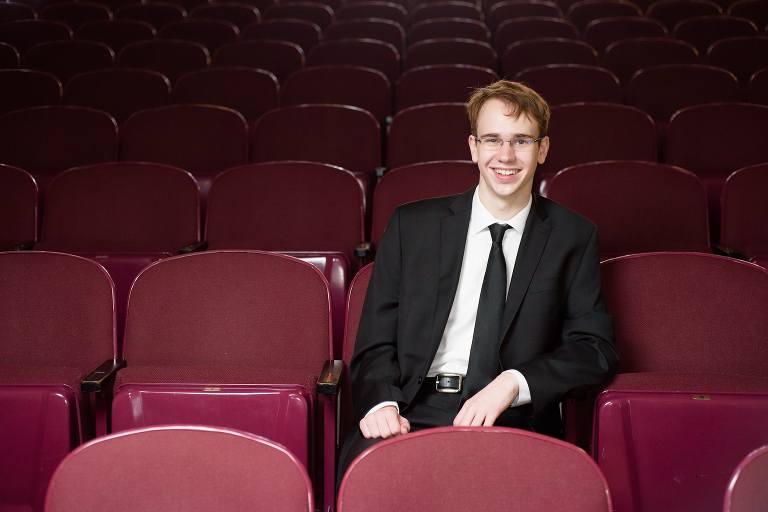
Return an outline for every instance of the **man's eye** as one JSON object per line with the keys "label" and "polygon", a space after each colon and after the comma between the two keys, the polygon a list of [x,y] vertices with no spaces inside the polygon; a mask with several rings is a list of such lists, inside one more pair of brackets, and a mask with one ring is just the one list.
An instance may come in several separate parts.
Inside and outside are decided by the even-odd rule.
{"label": "man's eye", "polygon": [[501,139],[495,138],[486,138],[484,141],[489,144],[498,144],[500,140]]}
{"label": "man's eye", "polygon": [[525,146],[529,144],[529,139],[521,138],[514,138],[516,139],[512,139],[512,145],[515,146]]}

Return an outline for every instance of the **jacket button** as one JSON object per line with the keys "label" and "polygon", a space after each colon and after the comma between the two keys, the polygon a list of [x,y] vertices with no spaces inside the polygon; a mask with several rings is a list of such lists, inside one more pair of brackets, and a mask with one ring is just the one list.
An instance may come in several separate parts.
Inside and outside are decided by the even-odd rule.
{"label": "jacket button", "polygon": [[419,376],[418,381],[418,385],[420,385],[421,384],[423,379],[421,378],[423,377]]}

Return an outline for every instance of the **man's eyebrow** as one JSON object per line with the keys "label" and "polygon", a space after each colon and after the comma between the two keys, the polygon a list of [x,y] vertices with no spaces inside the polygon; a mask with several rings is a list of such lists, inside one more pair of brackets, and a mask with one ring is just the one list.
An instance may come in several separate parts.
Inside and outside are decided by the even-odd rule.
{"label": "man's eyebrow", "polygon": [[[511,135],[512,138],[537,138],[529,134],[520,133],[516,133]],[[487,134],[483,134],[478,136],[479,138],[490,137],[500,137],[500,133],[489,133]]]}

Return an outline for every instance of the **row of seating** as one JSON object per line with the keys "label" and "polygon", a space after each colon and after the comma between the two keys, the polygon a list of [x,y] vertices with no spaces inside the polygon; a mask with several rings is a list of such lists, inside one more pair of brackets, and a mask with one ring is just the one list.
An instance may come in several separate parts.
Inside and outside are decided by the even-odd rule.
{"label": "row of seating", "polygon": [[[489,427],[465,428],[438,428],[380,443],[351,466],[340,492],[337,511],[412,509],[435,512],[453,508],[490,510],[514,508],[531,512],[543,512],[558,508],[566,501],[571,512],[609,512],[613,507],[603,474],[586,455],[566,443],[520,431]],[[116,512],[153,509],[158,502],[187,510],[199,508],[224,512],[237,512],[252,507],[268,512],[288,510],[314,512],[314,498],[308,475],[287,450],[267,439],[227,429],[171,426],[140,429],[106,437],[77,449],[57,468],[46,503],[46,511],[73,510],[96,512],[107,508]],[[760,510],[767,494],[760,482],[768,478],[768,445],[749,454],[734,471],[723,505],[723,512],[752,512]],[[436,478],[433,471],[423,471],[424,461],[440,464],[440,472],[461,473],[462,479]],[[97,471],[100,479],[84,479],[81,474]],[[510,471],[520,477],[510,479]],[[391,475],[384,482],[380,475]]]}
{"label": "row of seating", "polygon": [[[203,424],[261,434],[285,446],[313,477],[315,495],[325,510],[333,510],[335,453],[349,426],[350,410],[349,383],[342,368],[349,361],[372,266],[366,266],[351,283],[343,357],[322,367],[325,359],[339,358],[330,345],[328,284],[312,266],[287,256],[251,251],[213,251],[164,259],[147,268],[137,279],[131,294],[123,354],[127,368],[115,349],[113,286],[101,266],[80,257],[48,252],[0,253],[0,269],[8,278],[0,281],[0,319],[5,327],[0,333],[0,408],[13,413],[1,416],[7,424],[1,441],[15,448],[0,450],[12,462],[0,468],[17,501],[42,503],[47,483],[57,464],[95,429],[98,435],[140,427],[174,424]],[[616,339],[622,359],[617,377],[597,391],[595,423],[585,429],[593,444],[591,454],[605,475],[616,510],[632,510],[637,499],[657,509],[718,511],[733,471],[749,452],[768,443],[764,423],[768,421],[765,337],[768,333],[768,319],[761,313],[768,296],[768,271],[757,266],[713,255],[686,253],[658,253],[623,257],[602,263],[602,282],[608,310],[616,318]],[[566,436],[578,442],[579,427],[592,418],[591,401],[566,402]],[[45,460],[42,469],[15,461]],[[703,471],[710,476],[705,483],[694,477]],[[89,409],[89,391],[99,397]],[[362,481],[363,489],[374,489],[375,482]],[[711,439],[717,439],[719,450],[711,450]],[[577,415],[584,405],[589,414]],[[351,472],[341,486],[350,484]],[[407,470],[403,478],[416,478]]]}

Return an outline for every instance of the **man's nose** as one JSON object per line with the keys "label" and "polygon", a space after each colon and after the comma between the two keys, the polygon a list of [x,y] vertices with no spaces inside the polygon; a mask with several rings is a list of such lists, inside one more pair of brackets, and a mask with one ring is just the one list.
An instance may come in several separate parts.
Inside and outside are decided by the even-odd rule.
{"label": "man's nose", "polygon": [[514,160],[515,156],[515,152],[510,141],[503,141],[501,148],[498,149],[498,153],[497,157],[502,161],[506,162],[512,160]]}

